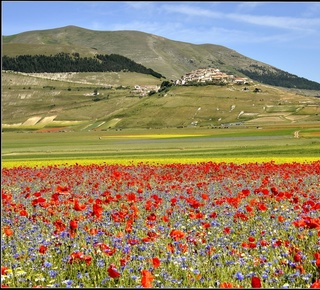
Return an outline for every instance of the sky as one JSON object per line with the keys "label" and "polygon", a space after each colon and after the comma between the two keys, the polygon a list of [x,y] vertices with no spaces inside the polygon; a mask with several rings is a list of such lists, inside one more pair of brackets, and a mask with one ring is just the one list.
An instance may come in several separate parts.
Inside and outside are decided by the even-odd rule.
{"label": "sky", "polygon": [[236,1],[228,2],[204,1],[153,1],[149,2],[129,1],[1,1],[2,7],[2,35],[6,36],[34,30],[41,30],[50,29],[73,25],[88,29],[102,31],[136,30],[164,37],[168,39],[196,44],[212,44],[221,45],[233,50],[245,56],[270,65],[295,75],[320,83],[320,2],[244,2]]}

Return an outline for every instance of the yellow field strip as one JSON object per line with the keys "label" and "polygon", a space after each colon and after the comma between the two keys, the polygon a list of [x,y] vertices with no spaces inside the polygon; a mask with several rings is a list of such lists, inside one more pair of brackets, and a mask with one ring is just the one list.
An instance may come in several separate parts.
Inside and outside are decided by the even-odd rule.
{"label": "yellow field strip", "polygon": [[68,166],[77,164],[81,165],[102,164],[136,165],[140,163],[154,165],[167,164],[177,163],[186,164],[191,164],[203,162],[226,163],[233,163],[237,164],[250,163],[264,163],[273,161],[273,162],[278,164],[291,163],[309,163],[315,161],[319,161],[319,158],[313,157],[300,157],[296,158],[292,157],[265,157],[233,158],[195,158],[191,157],[179,158],[171,157],[173,158],[150,158],[128,159],[104,159],[106,160],[98,159],[75,159],[53,160],[45,160],[23,161],[2,161],[2,168],[10,168],[22,166],[23,167],[36,167],[55,166],[53,165],[62,166]]}
{"label": "yellow field strip", "polygon": [[158,139],[163,138],[174,138],[193,137],[197,137],[206,136],[204,135],[198,134],[200,135],[190,134],[150,134],[146,135],[117,135],[105,136],[101,136],[101,138],[105,139],[123,138],[121,139],[130,138],[140,139],[147,138],[147,139],[154,138]]}

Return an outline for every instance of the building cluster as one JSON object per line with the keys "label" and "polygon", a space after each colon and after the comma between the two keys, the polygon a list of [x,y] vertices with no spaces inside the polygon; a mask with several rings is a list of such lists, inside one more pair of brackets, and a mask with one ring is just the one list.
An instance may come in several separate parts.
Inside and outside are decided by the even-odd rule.
{"label": "building cluster", "polygon": [[225,73],[220,71],[219,69],[211,68],[207,68],[203,69],[197,69],[190,72],[186,74],[179,79],[175,81],[175,85],[186,85],[189,83],[208,83],[212,82],[227,83],[244,84],[247,84],[248,82],[247,78],[242,78],[236,77],[233,75],[229,75]]}
{"label": "building cluster", "polygon": [[152,85],[144,85],[146,86],[135,85],[134,88],[134,90],[132,90],[132,93],[139,94],[141,96],[147,96],[151,91],[158,92],[158,91],[160,88],[160,86]]}

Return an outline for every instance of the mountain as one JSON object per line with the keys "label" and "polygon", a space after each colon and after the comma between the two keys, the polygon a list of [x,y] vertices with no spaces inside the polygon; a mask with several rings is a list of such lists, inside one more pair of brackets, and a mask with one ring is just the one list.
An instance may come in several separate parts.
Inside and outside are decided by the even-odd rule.
{"label": "mountain", "polygon": [[52,55],[60,52],[71,53],[78,53],[82,56],[86,56],[91,57],[97,54],[117,54],[122,55],[134,61],[163,75],[169,80],[176,80],[187,73],[193,70],[210,67],[219,69],[223,72],[241,77],[248,77],[261,83],[284,87],[293,88],[315,90],[320,90],[320,84],[316,82],[305,79],[281,70],[277,68],[242,55],[233,50],[220,45],[210,44],[197,45],[189,43],[171,40],[155,35],[137,31],[96,31],[73,26],[66,26],[66,27],[44,30],[30,31],[9,36],[3,36],[3,55],[11,56],[23,55],[27,52],[31,55]]}
{"label": "mountain", "polygon": [[[145,128],[218,127],[238,126],[242,127],[272,125],[318,124],[320,120],[320,89],[305,90],[282,88],[279,81],[289,81],[288,86],[301,83],[312,87],[313,82],[300,78],[258,61],[246,57],[226,47],[210,44],[197,45],[170,40],[154,35],[136,31],[95,31],[72,26],[61,28],[26,32],[9,36],[3,36],[3,56],[13,57],[30,55],[53,56],[61,53],[91,58],[101,55],[117,54],[162,74],[165,78],[159,78],[152,75],[125,70],[110,72],[88,72],[28,73],[2,70],[2,131],[26,131],[33,130],[37,132],[61,130],[70,130],[74,131]],[[193,76],[208,76],[208,71],[228,78],[232,75],[253,80],[259,77],[259,81],[249,81],[245,83],[195,83],[186,85],[175,85],[170,81],[185,80]],[[279,83],[269,85],[264,81],[268,79]]]}

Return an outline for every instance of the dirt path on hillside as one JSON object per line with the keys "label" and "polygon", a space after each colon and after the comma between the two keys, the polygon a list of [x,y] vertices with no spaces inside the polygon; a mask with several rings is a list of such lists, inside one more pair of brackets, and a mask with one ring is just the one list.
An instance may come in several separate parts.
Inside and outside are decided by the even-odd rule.
{"label": "dirt path on hillside", "polygon": [[294,138],[299,138],[299,131],[295,131],[294,134]]}

